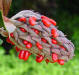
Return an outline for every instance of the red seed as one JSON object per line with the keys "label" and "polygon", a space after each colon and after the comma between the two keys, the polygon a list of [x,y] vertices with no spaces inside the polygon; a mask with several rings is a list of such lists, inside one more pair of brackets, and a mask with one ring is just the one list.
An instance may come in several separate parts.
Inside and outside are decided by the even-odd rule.
{"label": "red seed", "polygon": [[58,37],[58,33],[56,32],[53,36],[54,38]]}
{"label": "red seed", "polygon": [[13,32],[12,34],[11,32],[10,35],[13,39],[14,35]]}
{"label": "red seed", "polygon": [[33,54],[29,52],[29,56]]}
{"label": "red seed", "polygon": [[52,29],[51,30],[51,34],[54,35],[56,33],[56,29],[54,28]]}
{"label": "red seed", "polygon": [[57,44],[57,41],[55,39],[51,39],[51,41],[53,44]]}
{"label": "red seed", "polygon": [[19,59],[23,59],[24,57],[24,50],[21,50],[18,56],[19,56]]}
{"label": "red seed", "polygon": [[55,28],[54,27],[51,31],[51,35],[52,34],[55,39],[58,35]]}
{"label": "red seed", "polygon": [[45,60],[47,64],[50,62],[47,58],[46,60]]}
{"label": "red seed", "polygon": [[20,48],[16,47],[15,47],[17,52],[21,51],[20,50]]}
{"label": "red seed", "polygon": [[38,42],[37,41],[36,45],[38,48],[38,49],[42,50],[43,49],[42,45]]}
{"label": "red seed", "polygon": [[45,43],[47,43],[47,40],[43,38],[41,38],[41,42],[42,41]]}
{"label": "red seed", "polygon": [[36,29],[33,31],[37,34],[39,34],[39,31]]}
{"label": "red seed", "polygon": [[5,40],[9,43],[11,43],[10,39],[9,38],[9,37]]}
{"label": "red seed", "polygon": [[62,46],[59,47],[62,48],[63,50],[67,50]]}
{"label": "red seed", "polygon": [[26,22],[26,18],[22,17],[24,18],[19,18],[18,21],[25,22]]}
{"label": "red seed", "polygon": [[26,32],[26,30],[25,29],[20,27],[20,29],[22,32]]}
{"label": "red seed", "polygon": [[43,61],[44,57],[41,55],[37,56],[36,57],[36,62],[41,63]]}
{"label": "red seed", "polygon": [[52,19],[49,18],[45,16],[41,16],[42,19],[45,19],[49,21],[55,26],[56,26],[56,22]]}
{"label": "red seed", "polygon": [[25,51],[24,54],[23,60],[26,60],[24,61],[28,60],[28,59],[30,55],[31,54],[27,51]]}
{"label": "red seed", "polygon": [[37,20],[36,17],[33,16],[32,19],[36,21]]}
{"label": "red seed", "polygon": [[29,57],[29,56],[32,54],[27,51],[23,50],[21,50],[18,56],[19,56],[19,59],[22,59],[26,61]]}
{"label": "red seed", "polygon": [[56,22],[52,19],[50,19],[50,22],[55,26],[56,26]]}
{"label": "red seed", "polygon": [[13,45],[15,44],[9,39],[9,36],[6,40],[7,42]]}
{"label": "red seed", "polygon": [[36,29],[32,28],[33,31],[37,34],[39,34],[39,31]]}
{"label": "red seed", "polygon": [[23,44],[26,45],[29,43],[27,40],[23,40]]}
{"label": "red seed", "polygon": [[26,45],[26,49],[27,47],[28,49],[32,47],[32,45],[33,44],[29,43]]}
{"label": "red seed", "polygon": [[64,65],[64,59],[59,59],[58,62],[60,65]]}
{"label": "red seed", "polygon": [[51,23],[47,20],[46,19],[42,19],[43,24],[47,27],[50,27]]}
{"label": "red seed", "polygon": [[52,53],[52,60],[55,62],[59,61],[58,60],[58,55],[56,53]]}
{"label": "red seed", "polygon": [[16,45],[12,42],[11,40],[11,44],[14,45]]}
{"label": "red seed", "polygon": [[45,19],[49,21],[50,19],[49,18],[45,16],[41,16],[42,19]]}
{"label": "red seed", "polygon": [[36,21],[34,17],[30,17],[29,19],[29,23],[32,27],[33,26],[36,24]]}

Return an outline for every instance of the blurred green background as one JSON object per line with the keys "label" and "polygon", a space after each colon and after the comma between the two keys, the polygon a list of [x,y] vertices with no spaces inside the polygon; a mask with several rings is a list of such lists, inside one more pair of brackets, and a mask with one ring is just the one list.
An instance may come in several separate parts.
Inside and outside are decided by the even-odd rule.
{"label": "blurred green background", "polygon": [[40,12],[40,13],[45,15],[56,20],[58,28],[59,29],[64,32],[67,36],[67,38],[71,40],[74,43],[75,47],[75,57],[71,60],[64,64],[66,65],[62,66],[61,66],[55,63],[56,64],[48,63],[50,64],[46,64],[44,61],[41,63],[36,63],[34,56],[31,56],[28,61],[19,60],[18,58],[18,54],[16,52],[13,48],[13,46],[12,46],[5,41],[5,38],[0,35],[0,45],[1,43],[2,42],[4,43],[1,45],[0,46],[0,75],[79,75],[79,1],[77,0],[13,0],[10,11],[9,12],[8,17],[10,17],[17,13],[18,12],[25,9],[25,10],[29,9],[34,10]]}

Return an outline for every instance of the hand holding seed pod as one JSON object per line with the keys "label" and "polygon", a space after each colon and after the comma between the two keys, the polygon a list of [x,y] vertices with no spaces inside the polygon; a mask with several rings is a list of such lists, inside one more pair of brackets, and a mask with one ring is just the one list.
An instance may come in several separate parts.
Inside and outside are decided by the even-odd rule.
{"label": "hand holding seed pod", "polygon": [[[19,57],[20,59],[27,60],[31,54],[34,54],[36,57],[36,62],[40,63],[41,62],[44,60],[47,62],[45,63],[52,62],[54,63],[57,62],[61,65],[64,65],[64,62],[66,62],[74,56],[74,46],[72,42],[67,39],[63,33],[64,32],[59,31],[56,27],[56,22],[53,20],[45,16],[38,13],[36,13],[30,10],[25,10],[23,11],[22,11],[17,14],[10,19],[10,22],[13,24],[7,28],[6,28],[8,32],[8,42],[14,45],[15,45],[17,52],[19,52]],[[6,27],[6,22],[5,25]],[[11,29],[8,28],[10,27]]]}

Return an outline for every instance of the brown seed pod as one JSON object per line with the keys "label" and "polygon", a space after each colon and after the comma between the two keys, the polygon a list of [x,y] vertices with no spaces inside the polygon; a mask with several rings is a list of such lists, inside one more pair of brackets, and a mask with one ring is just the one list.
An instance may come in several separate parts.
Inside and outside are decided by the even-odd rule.
{"label": "brown seed pod", "polygon": [[[40,57],[38,61],[47,60],[47,58],[50,62],[54,62],[56,57],[56,63],[57,61],[57,60],[61,62],[63,62],[59,59],[61,59],[66,62],[74,56],[74,46],[72,42],[66,38],[63,32],[58,30],[56,26],[55,27],[56,23],[53,19],[51,23],[51,21],[52,20],[40,14],[34,12],[30,10],[25,10],[23,11],[22,11],[12,17],[10,20],[14,25],[16,27],[14,31],[12,32],[14,35],[14,37],[11,37],[9,32],[9,37],[10,39],[15,45],[16,46],[19,48],[21,49],[19,50],[26,50],[33,54],[37,55],[36,56],[40,55],[38,56],[42,55],[43,59]],[[26,40],[25,42],[29,41],[28,42],[26,45],[21,41]],[[47,41],[45,42],[44,42],[40,39],[43,38]],[[24,29],[22,29],[20,31],[20,27]],[[22,20],[26,21],[27,22],[22,22],[24,21]],[[51,55],[54,53],[54,56]],[[41,21],[44,20],[46,21]],[[32,17],[34,18],[31,18]],[[23,20],[22,19],[23,17]],[[18,20],[19,19],[21,20]],[[25,30],[27,31],[24,31]]]}

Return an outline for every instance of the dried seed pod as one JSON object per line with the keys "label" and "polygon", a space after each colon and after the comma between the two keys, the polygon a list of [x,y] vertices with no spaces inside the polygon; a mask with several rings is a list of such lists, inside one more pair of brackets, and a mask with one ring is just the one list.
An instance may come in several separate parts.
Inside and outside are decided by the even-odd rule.
{"label": "dried seed pod", "polygon": [[[61,65],[64,65],[64,62],[66,62],[71,59],[74,55],[74,46],[72,42],[65,37],[64,33],[58,30],[56,26],[55,28],[56,23],[55,21],[51,19],[46,17],[47,16],[42,16],[41,14],[33,12],[34,11],[29,10],[26,10],[22,11],[17,14],[10,19],[10,20],[14,25],[16,29],[12,32],[14,35],[13,39],[10,35],[10,34],[9,32],[9,37],[12,42],[21,50],[24,49],[22,50],[26,50],[33,54],[35,54],[37,56],[36,59],[37,62],[41,62],[43,60],[47,60],[47,59],[51,62],[57,62]],[[23,21],[25,21],[26,18],[27,20],[28,21],[24,23],[22,22],[18,22],[22,20],[17,21],[19,20],[16,19],[21,18],[24,17]],[[26,40],[28,41],[28,44],[26,41],[24,42],[22,41]],[[24,29],[19,29],[22,28]],[[40,39],[43,38],[42,40]],[[52,42],[51,40],[52,38]],[[21,58],[20,56],[19,58]],[[20,54],[21,56],[21,53]]]}

